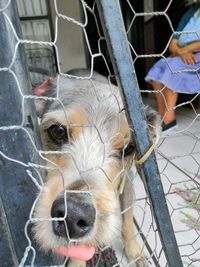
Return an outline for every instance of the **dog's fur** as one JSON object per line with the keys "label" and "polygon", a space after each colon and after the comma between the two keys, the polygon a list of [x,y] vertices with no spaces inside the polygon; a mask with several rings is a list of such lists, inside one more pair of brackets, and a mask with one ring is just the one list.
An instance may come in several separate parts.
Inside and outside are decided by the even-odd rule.
{"label": "dog's fur", "polygon": [[[56,166],[55,170],[48,171],[47,179],[41,192],[35,207],[34,217],[42,219],[35,222],[34,229],[35,237],[37,241],[44,250],[53,250],[62,246],[66,246],[71,242],[76,242],[82,244],[92,245],[98,248],[112,244],[115,239],[120,237],[122,232],[122,237],[124,241],[126,252],[129,262],[136,262],[138,267],[145,266],[145,257],[135,239],[132,205],[133,205],[133,193],[130,169],[132,161],[134,165],[134,142],[132,132],[128,124],[119,92],[118,87],[110,84],[107,79],[94,72],[92,79],[87,80],[70,78],[60,76],[48,82],[49,88],[45,91],[45,95],[54,97],[57,95],[58,101],[51,101],[37,100],[36,106],[38,110],[41,120],[40,126],[43,143],[46,150],[57,151],[62,153],[48,154],[48,161],[50,166]],[[60,237],[53,233],[51,219],[51,214],[52,206],[55,200],[67,195],[71,196],[77,201],[84,201],[91,204],[95,210],[95,221],[91,231],[81,238],[76,238],[70,241],[70,236]],[[53,140],[49,130],[52,125],[63,125],[66,130],[66,135],[62,142],[58,143]],[[151,122],[150,133],[154,137],[156,127],[159,127],[156,113],[148,108],[146,108],[147,119]],[[119,197],[118,188],[126,171],[129,171],[126,181],[123,193]],[[73,261],[68,264],[71,266],[85,266],[84,262]],[[88,71],[79,71],[72,73],[77,75],[88,76]],[[80,189],[81,193],[77,193]],[[125,211],[122,216],[123,209]]]}

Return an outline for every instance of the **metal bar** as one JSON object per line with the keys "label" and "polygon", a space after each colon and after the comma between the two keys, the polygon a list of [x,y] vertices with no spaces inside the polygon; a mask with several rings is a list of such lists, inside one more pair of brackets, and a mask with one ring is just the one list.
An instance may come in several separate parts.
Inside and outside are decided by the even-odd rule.
{"label": "metal bar", "polygon": [[[97,0],[97,5],[101,21],[114,69],[118,82],[119,87],[122,89],[121,92],[124,103],[127,108],[128,117],[133,128],[137,144],[137,149],[140,156],[145,154],[151,145],[151,142],[148,133],[147,124],[143,108],[143,105],[132,60],[122,16],[118,0]],[[141,173],[145,183],[146,189],[149,195],[160,236],[163,247],[169,267],[183,267],[183,265],[178,248],[175,236],[169,214],[163,189],[154,152],[144,163],[142,167]]]}
{"label": "metal bar", "polygon": [[22,21],[26,21],[37,20],[49,20],[49,15],[48,14],[46,15],[42,15],[30,16],[22,17],[24,16],[20,17],[21,22]]}
{"label": "metal bar", "polygon": [[[22,95],[31,95],[32,91],[25,55],[24,46],[20,44],[21,32],[20,23],[15,1],[1,0],[0,5],[0,41],[0,115],[0,153],[0,191],[0,219],[1,223],[0,230],[0,236],[3,237],[0,242],[0,266],[18,266],[28,245],[28,241],[24,232],[25,223],[28,221],[31,208],[36,196],[36,188],[26,172],[29,168],[37,180],[36,172],[30,167],[25,167],[18,163],[19,162],[26,164],[31,163],[38,163],[39,157],[34,148],[27,133],[28,132],[34,141],[38,149],[40,149],[40,140],[37,125],[37,121],[34,104],[32,100],[25,100]],[[37,256],[33,266],[45,266],[52,263],[52,259],[50,255],[46,256],[42,255],[36,247],[33,241],[32,244]],[[31,265],[33,254],[30,249],[26,262],[27,266]],[[28,230],[28,236],[32,239],[30,230],[31,224]],[[6,156],[18,161],[17,163],[6,158]],[[12,128],[13,124],[20,128]],[[18,38],[14,36],[16,31]]]}

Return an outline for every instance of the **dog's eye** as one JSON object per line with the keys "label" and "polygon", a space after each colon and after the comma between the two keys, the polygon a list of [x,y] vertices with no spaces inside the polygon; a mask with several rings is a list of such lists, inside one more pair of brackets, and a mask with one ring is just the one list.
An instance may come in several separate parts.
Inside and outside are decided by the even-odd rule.
{"label": "dog's eye", "polygon": [[68,140],[66,128],[62,125],[55,125],[57,124],[53,125],[49,128],[48,127],[47,131],[51,139],[55,142],[59,144],[63,143],[63,142]]}
{"label": "dog's eye", "polygon": [[124,155],[125,157],[130,155],[134,152],[135,148],[134,144],[130,143],[131,144],[128,144],[126,148],[124,150]]}

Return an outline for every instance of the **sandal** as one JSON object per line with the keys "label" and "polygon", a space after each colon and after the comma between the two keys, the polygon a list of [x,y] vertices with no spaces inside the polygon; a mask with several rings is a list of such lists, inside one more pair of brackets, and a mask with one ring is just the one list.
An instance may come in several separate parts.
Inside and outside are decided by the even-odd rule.
{"label": "sandal", "polygon": [[163,132],[168,130],[171,129],[175,128],[177,126],[176,119],[171,122],[167,124],[163,122],[162,125],[162,130]]}

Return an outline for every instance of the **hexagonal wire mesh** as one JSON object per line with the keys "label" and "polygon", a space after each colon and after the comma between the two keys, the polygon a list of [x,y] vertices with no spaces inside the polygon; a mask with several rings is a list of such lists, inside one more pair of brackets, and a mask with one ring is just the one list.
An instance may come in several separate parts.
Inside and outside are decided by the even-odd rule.
{"label": "hexagonal wire mesh", "polygon": [[[67,194],[73,194],[73,199],[77,195],[90,197],[99,193],[98,189],[94,190],[90,177],[97,176],[103,180],[109,182],[111,196],[117,189],[120,175],[126,171],[126,161],[124,155],[127,145],[127,141],[121,131],[120,117],[123,112],[122,106],[116,95],[115,86],[111,83],[113,76],[108,63],[109,59],[103,54],[102,49],[104,39],[96,12],[96,2],[88,6],[85,1],[80,1],[83,17],[81,21],[62,13],[58,8],[58,3],[54,0],[55,18],[55,34],[53,42],[23,40],[17,35],[10,19],[6,14],[6,10],[12,1],[8,1],[1,11],[1,16],[5,16],[10,29],[17,40],[12,62],[9,66],[1,66],[0,71],[9,71],[16,81],[22,102],[26,99],[41,99],[30,95],[26,95],[21,91],[18,79],[12,71],[12,65],[14,61],[18,45],[24,43],[28,45],[33,43],[42,46],[53,46],[56,52],[59,76],[55,82],[56,95],[41,98],[53,105],[53,110],[43,118],[44,130],[48,130],[52,142],[55,134],[68,136],[69,147],[65,143],[60,150],[60,144],[56,143],[48,149],[38,150],[32,138],[30,139],[38,156],[44,160],[45,164],[36,164],[19,162],[3,153],[0,155],[6,160],[15,161],[26,168],[32,166],[37,170],[43,170],[53,173],[54,179],[44,186],[43,179],[38,171],[39,183],[35,177],[35,173],[28,172],[30,182],[34,183],[38,189],[39,194],[32,206],[30,216],[24,229],[25,235],[28,241],[28,245],[20,262],[20,266],[24,266],[32,251],[32,266],[36,259],[35,248],[28,229],[31,224],[37,222],[37,228],[35,228],[40,245],[54,249],[58,241],[60,246],[64,246],[65,242],[59,237],[55,237],[52,232],[51,224],[54,220],[54,227],[58,226],[67,216]],[[194,104],[194,100],[198,97],[199,93],[190,100],[177,104],[174,108],[177,114],[179,129],[170,136],[160,138],[160,142],[155,150],[168,206],[184,266],[197,266],[200,260],[199,249],[199,162],[199,109]],[[144,253],[153,266],[167,266],[166,260],[160,240],[157,228],[151,212],[150,203],[142,182],[137,173],[136,168],[132,167],[132,176],[127,178],[135,188],[135,199],[132,205],[134,209],[134,219],[137,230],[133,238],[138,240],[141,250],[139,254]],[[82,114],[73,114],[74,121],[65,111],[65,102],[62,98],[62,91],[63,77],[69,78],[76,82],[85,82],[87,87],[91,88],[89,93],[96,97],[90,108],[91,112],[104,102],[116,107],[115,113],[118,114],[117,126],[118,132],[113,134],[110,128],[110,137],[105,136],[97,118],[90,121],[86,120]],[[82,30],[90,61],[90,71],[86,74],[78,74],[74,75],[63,73],[59,66],[59,50],[57,46],[58,28],[59,19],[78,26]],[[127,32],[129,36],[134,23],[138,17],[151,18],[162,15],[166,18],[172,33],[176,32],[167,13],[174,1],[170,1],[164,10],[157,12],[151,11],[143,13],[136,11],[130,1],[126,0],[132,18],[126,22]],[[114,177],[107,173],[106,165],[108,161],[109,152],[116,153],[115,158],[120,156],[109,145],[110,140],[114,139],[119,134],[125,147],[120,147],[122,152],[121,159],[121,169],[115,172]],[[106,83],[107,96],[99,94],[100,84],[95,81],[94,64],[98,57],[102,59],[107,73],[107,79],[102,81]],[[98,45],[98,52],[91,51],[90,42],[86,29],[88,22],[88,14],[94,18],[99,38],[96,41]],[[134,65],[139,59],[161,57],[167,62],[166,54],[172,35],[161,53],[154,54],[138,53],[130,39],[130,45],[134,59]],[[90,149],[84,155],[80,149],[81,145],[86,145],[79,143],[76,148],[75,139],[85,130],[89,136],[95,139],[95,145],[89,142]],[[64,198],[65,209],[56,216],[51,217],[51,206],[61,193]],[[113,228],[109,226],[114,221],[106,221],[106,227],[99,230],[100,235],[109,235],[109,231],[113,231],[115,236],[121,237],[119,226],[116,222]],[[120,240],[116,247],[118,263],[123,266],[129,266],[124,252],[124,245]],[[164,87],[161,92],[150,90],[140,90],[144,95],[144,101],[154,103],[152,97],[145,97],[160,93],[164,99]],[[98,199],[99,203],[95,203],[100,209],[110,209],[109,203],[114,200],[104,193],[104,200]],[[71,172],[71,177],[80,177],[84,181],[84,185],[74,185],[76,178],[72,179],[71,183],[66,181],[66,176],[70,175],[66,171]],[[94,238],[100,253],[104,249],[103,242],[98,232]],[[70,231],[64,222],[65,233],[72,244],[74,240],[70,236]],[[1,126],[0,130],[14,130],[17,125],[7,127]],[[34,211],[38,205],[38,201],[42,203],[36,214]],[[123,210],[122,215],[130,210],[131,206]],[[99,187],[105,187],[100,183],[96,181]],[[80,112],[78,105],[75,112]],[[86,222],[81,221],[82,228]],[[98,153],[102,154],[97,161]],[[198,69],[194,70],[198,77]],[[67,263],[63,260],[62,267]],[[61,111],[56,113],[56,107]],[[130,132],[127,140],[130,141]],[[55,112],[57,117],[52,117]],[[52,80],[47,81],[51,85]],[[167,113],[171,108],[167,107]],[[61,128],[55,128],[55,124]],[[45,139],[48,138],[45,131]],[[66,126],[63,130],[62,124]],[[95,242],[90,240],[89,244]],[[82,95],[83,100],[86,95]],[[186,105],[191,108],[186,109]],[[97,146],[99,151],[95,151]],[[127,241],[126,245],[131,242]],[[48,192],[45,196],[44,192]]]}
{"label": "hexagonal wire mesh", "polygon": [[[162,121],[173,108],[176,112],[178,121],[178,128],[172,135],[162,139],[157,149],[157,159],[169,209],[176,236],[180,251],[183,260],[184,266],[198,266],[200,258],[199,245],[199,154],[199,102],[195,106],[195,99],[199,97],[199,84],[198,85],[197,93],[184,101],[182,100],[172,108],[169,108],[165,93],[166,88],[164,87],[160,90],[155,91],[149,90],[140,90],[145,94],[161,94],[166,106],[166,112],[163,116]],[[170,62],[169,54],[167,52],[176,31],[176,29],[171,20],[170,15],[170,9],[173,4],[181,4],[177,1],[168,1],[163,8],[164,9],[154,12],[153,3],[146,6],[148,12],[138,12],[133,6],[130,1],[126,1],[132,15],[127,25],[127,34],[136,23],[136,20],[142,17],[146,17],[146,25],[149,20],[154,19],[157,29],[161,30],[165,19],[171,32],[166,34],[165,43],[157,54],[150,47],[141,52],[136,50],[133,44],[130,45],[135,59],[134,58],[135,65],[138,59],[157,58],[158,57],[163,59],[170,70],[170,75],[167,79],[171,80],[174,73],[180,73],[181,76],[185,72],[193,72],[199,82],[199,65],[191,67],[186,65],[184,69],[180,67],[173,68]],[[162,256],[162,248],[159,252],[159,242],[155,239],[154,244],[155,254],[159,255],[161,266],[165,266],[165,262],[161,260]],[[147,217],[144,216],[143,225],[146,230],[146,234],[153,225],[145,224],[148,220],[148,213],[144,213]],[[190,30],[196,37],[197,42],[199,39],[198,30]],[[143,199],[142,209],[146,210],[145,201],[145,194],[143,194]],[[180,36],[187,34],[187,30],[183,30],[180,34]],[[184,3],[190,6],[193,2],[192,1],[187,1]],[[150,33],[145,37],[151,39]],[[157,25],[162,22],[160,29]],[[142,52],[149,50],[146,54]],[[176,8],[175,12],[179,13]],[[149,241],[151,245],[153,241]],[[162,38],[162,33],[159,38]],[[150,101],[147,98],[147,103]],[[138,193],[138,199],[140,198]]]}

